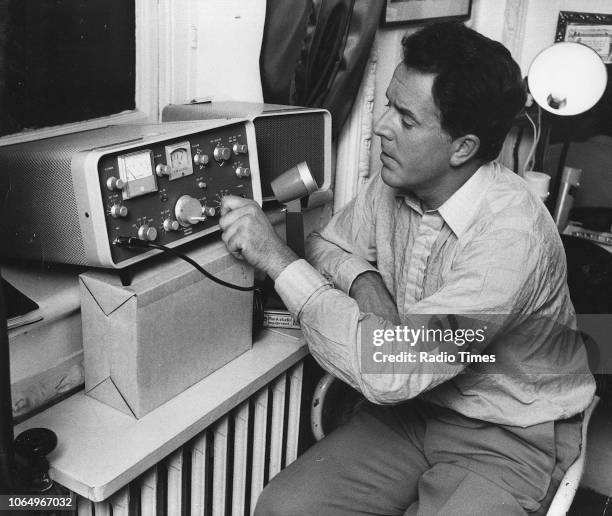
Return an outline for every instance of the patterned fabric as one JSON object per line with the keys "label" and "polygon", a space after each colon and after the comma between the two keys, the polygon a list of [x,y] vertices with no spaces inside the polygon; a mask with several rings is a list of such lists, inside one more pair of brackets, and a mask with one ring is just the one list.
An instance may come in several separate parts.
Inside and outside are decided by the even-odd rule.
{"label": "patterned fabric", "polygon": [[[276,288],[289,309],[299,320],[312,354],[325,369],[359,390],[370,400],[377,403],[397,403],[417,396],[475,418],[501,424],[525,426],[569,417],[587,408],[594,392],[594,382],[588,368],[585,349],[576,331],[558,332],[558,327],[576,329],[575,315],[567,290],[565,257],[558,231],[541,201],[529,192],[521,178],[494,162],[483,166],[437,210],[424,211],[418,199],[402,195],[385,184],[379,174],[319,233],[308,238],[307,262],[301,259],[288,266],[277,279]],[[378,271],[395,301],[403,326],[417,328],[423,319],[420,315],[449,314],[468,314],[488,327],[485,352],[496,357],[495,363],[435,364],[412,363],[374,373],[364,370],[362,344],[378,329],[394,329],[395,325],[373,314],[361,313],[356,302],[347,295],[354,279],[366,271]]]}

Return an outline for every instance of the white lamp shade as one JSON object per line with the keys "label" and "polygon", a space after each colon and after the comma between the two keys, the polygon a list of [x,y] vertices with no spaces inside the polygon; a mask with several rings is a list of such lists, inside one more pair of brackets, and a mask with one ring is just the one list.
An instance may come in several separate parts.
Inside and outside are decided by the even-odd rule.
{"label": "white lamp shade", "polygon": [[588,46],[573,42],[561,42],[548,47],[538,54],[531,64],[528,74],[528,81],[530,92],[536,102],[544,109],[554,114],[567,116],[579,114],[588,110],[597,103],[605,91],[607,80],[607,71],[604,63],[597,53]]}

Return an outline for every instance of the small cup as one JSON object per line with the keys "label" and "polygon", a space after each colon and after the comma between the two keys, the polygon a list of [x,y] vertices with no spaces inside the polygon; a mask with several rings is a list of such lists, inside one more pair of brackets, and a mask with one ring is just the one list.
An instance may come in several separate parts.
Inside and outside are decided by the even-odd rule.
{"label": "small cup", "polygon": [[524,177],[525,180],[529,189],[538,196],[545,202],[549,195],[549,188],[551,177],[547,174],[541,172],[535,171],[530,170],[525,172]]}

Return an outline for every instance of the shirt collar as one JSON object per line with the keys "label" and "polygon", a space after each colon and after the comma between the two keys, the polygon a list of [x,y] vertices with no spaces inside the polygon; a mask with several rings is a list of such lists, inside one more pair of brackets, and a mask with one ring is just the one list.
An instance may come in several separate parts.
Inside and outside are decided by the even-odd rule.
{"label": "shirt collar", "polygon": [[[495,162],[490,162],[483,165],[448,199],[436,210],[444,220],[458,238],[465,232],[476,213],[480,200],[493,178],[496,172],[496,166]],[[406,204],[422,216],[424,212],[421,202],[416,196],[410,193],[400,195],[406,203]]]}
{"label": "shirt collar", "polygon": [[474,217],[479,207],[481,199],[493,179],[496,172],[496,166],[494,162],[489,162],[481,166],[457,191],[438,208],[438,211],[446,223],[458,238],[465,232]]}

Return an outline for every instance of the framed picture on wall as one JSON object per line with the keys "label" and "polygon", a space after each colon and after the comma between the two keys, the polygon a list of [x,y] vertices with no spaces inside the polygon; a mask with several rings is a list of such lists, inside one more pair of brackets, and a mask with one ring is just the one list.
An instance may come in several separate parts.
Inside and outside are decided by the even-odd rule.
{"label": "framed picture on wall", "polygon": [[597,52],[606,64],[612,64],[612,14],[588,13],[579,12],[561,11],[559,14],[555,41],[560,42],[564,41],[581,43],[590,47]]}
{"label": "framed picture on wall", "polygon": [[419,23],[430,21],[455,20],[465,20],[469,19],[471,14],[472,0],[386,0],[383,22],[384,26],[404,24]]}

